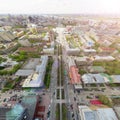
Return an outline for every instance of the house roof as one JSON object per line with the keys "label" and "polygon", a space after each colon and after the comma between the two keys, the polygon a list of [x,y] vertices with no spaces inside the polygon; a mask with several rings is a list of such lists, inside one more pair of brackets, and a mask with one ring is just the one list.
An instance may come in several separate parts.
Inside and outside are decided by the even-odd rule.
{"label": "house roof", "polygon": [[103,51],[108,51],[112,52],[115,51],[115,48],[105,47],[104,47],[99,48]]}
{"label": "house roof", "polygon": [[17,50],[21,51],[32,52],[37,52],[38,50],[38,48],[36,47],[21,47]]}
{"label": "house roof", "polygon": [[80,74],[78,72],[78,68],[75,66],[70,66],[69,72],[71,80],[71,81],[72,84],[76,84],[80,83]]}
{"label": "house roof", "polygon": [[98,74],[84,74],[82,77],[83,82],[87,84],[87,83],[91,83],[89,84],[94,83],[104,83],[105,81],[102,75]]}

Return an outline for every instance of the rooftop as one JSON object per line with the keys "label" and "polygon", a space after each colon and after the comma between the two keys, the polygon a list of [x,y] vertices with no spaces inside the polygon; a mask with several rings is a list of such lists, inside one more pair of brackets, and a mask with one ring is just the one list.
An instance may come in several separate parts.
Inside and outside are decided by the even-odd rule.
{"label": "rooftop", "polygon": [[20,104],[16,104],[11,110],[6,113],[6,120],[19,120],[20,116],[21,116],[25,109],[26,108],[23,108]]}
{"label": "rooftop", "polygon": [[91,110],[89,107],[85,106],[79,106],[79,109],[81,120],[118,120],[118,119],[115,113],[112,108],[98,108],[95,110]]}
{"label": "rooftop", "polygon": [[41,59],[42,63],[41,64],[36,66],[36,72],[35,72],[27,77],[27,79],[25,79],[25,80],[22,87],[42,87],[43,85],[44,76],[46,71],[46,68],[48,60],[48,56],[41,56]]}
{"label": "rooftop", "polygon": [[38,50],[38,48],[34,47],[29,47],[25,46],[27,47],[21,47],[17,50],[19,51],[32,52],[37,52]]}
{"label": "rooftop", "polygon": [[71,80],[72,85],[73,84],[76,84],[81,83],[80,80],[80,74],[78,74],[78,68],[75,66],[70,66],[69,72]]}
{"label": "rooftop", "polygon": [[105,82],[104,77],[100,74],[84,74],[82,77],[82,79],[85,84],[90,83],[90,84],[93,83],[104,83]]}
{"label": "rooftop", "polygon": [[113,82],[116,83],[120,83],[120,75],[112,75],[111,77],[113,78]]}
{"label": "rooftop", "polygon": [[17,76],[28,76],[33,73],[35,72],[32,70],[28,70],[20,69],[14,74]]}

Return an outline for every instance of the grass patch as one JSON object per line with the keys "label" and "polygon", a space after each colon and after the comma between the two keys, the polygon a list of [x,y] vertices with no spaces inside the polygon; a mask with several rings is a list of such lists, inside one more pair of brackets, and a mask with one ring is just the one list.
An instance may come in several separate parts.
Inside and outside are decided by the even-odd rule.
{"label": "grass patch", "polygon": [[60,105],[58,103],[56,106],[56,120],[60,120]]}
{"label": "grass patch", "polygon": [[2,57],[0,57],[0,63],[4,62],[8,59]]}
{"label": "grass patch", "polygon": [[62,104],[62,120],[67,120],[67,109],[65,104]]}
{"label": "grass patch", "polygon": [[60,99],[60,92],[58,88],[57,91],[57,99]]}
{"label": "grass patch", "polygon": [[91,87],[97,87],[97,85],[95,84],[90,84]]}
{"label": "grass patch", "polygon": [[85,70],[81,69],[79,69],[79,74],[83,75],[87,72]]}
{"label": "grass patch", "polygon": [[62,99],[64,99],[65,98],[64,91],[62,88]]}
{"label": "grass patch", "polygon": [[114,98],[112,99],[113,105],[119,106],[117,105],[120,105],[120,98]]}
{"label": "grass patch", "polygon": [[27,53],[23,51],[22,51],[18,54],[20,55],[10,55],[9,57],[13,59],[11,60],[14,60],[18,62],[23,61],[25,61],[28,57],[27,58]]}
{"label": "grass patch", "polygon": [[104,84],[100,84],[99,83],[100,87],[105,87]]}
{"label": "grass patch", "polygon": [[8,80],[5,85],[2,91],[3,92],[7,91],[14,88],[14,87],[21,79],[21,77],[18,77],[13,80]]}
{"label": "grass patch", "polygon": [[92,99],[92,97],[88,96],[85,97],[88,99]]}
{"label": "grass patch", "polygon": [[10,70],[0,70],[0,75],[11,75],[15,73],[19,68],[20,70],[21,64],[18,64],[16,65]]}
{"label": "grass patch", "polygon": [[120,87],[120,84],[110,83],[109,86],[112,87]]}
{"label": "grass patch", "polygon": [[99,100],[104,104],[110,107],[114,106],[113,105],[112,101],[110,101],[110,99],[105,95],[97,95],[99,96]]}
{"label": "grass patch", "polygon": [[117,74],[115,75],[120,74],[120,69],[119,71],[120,67],[120,61],[116,60],[112,61],[108,61],[110,62],[106,61],[102,62],[103,61],[99,62],[98,61],[96,62],[97,61],[93,62],[94,67],[95,66],[101,66],[105,68],[107,74],[111,75],[115,74]]}
{"label": "grass patch", "polygon": [[48,62],[48,64],[46,68],[46,72],[45,76],[44,83],[47,89],[48,87],[49,89],[51,76],[51,71],[53,62],[53,58],[51,57],[49,57]]}

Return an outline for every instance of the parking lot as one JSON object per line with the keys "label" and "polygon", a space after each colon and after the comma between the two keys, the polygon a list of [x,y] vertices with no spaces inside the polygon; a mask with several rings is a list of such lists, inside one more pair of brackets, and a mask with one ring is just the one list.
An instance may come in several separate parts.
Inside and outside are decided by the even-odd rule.
{"label": "parking lot", "polygon": [[6,91],[6,92],[1,94],[1,90],[0,93],[0,106],[6,107],[13,106],[15,105],[13,104],[16,104],[20,99],[21,97],[22,99],[22,96],[30,94],[30,93],[26,91],[22,91],[16,90],[18,91],[11,90],[10,91]]}

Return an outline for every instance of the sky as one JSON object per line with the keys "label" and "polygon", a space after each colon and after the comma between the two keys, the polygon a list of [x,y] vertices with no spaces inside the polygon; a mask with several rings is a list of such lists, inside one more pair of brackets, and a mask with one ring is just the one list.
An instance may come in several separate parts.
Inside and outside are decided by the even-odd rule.
{"label": "sky", "polygon": [[120,0],[0,0],[0,14],[75,14],[87,14],[120,14]]}

